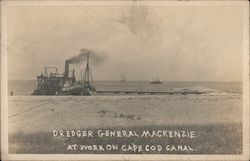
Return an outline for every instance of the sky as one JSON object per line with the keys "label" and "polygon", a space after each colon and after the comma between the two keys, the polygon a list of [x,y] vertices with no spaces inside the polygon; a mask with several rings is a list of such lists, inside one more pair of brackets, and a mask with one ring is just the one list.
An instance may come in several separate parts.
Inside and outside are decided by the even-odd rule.
{"label": "sky", "polygon": [[[151,81],[152,77],[159,76],[161,80],[166,81],[241,81],[242,77],[243,11],[243,6],[222,5],[218,6],[213,5],[205,6],[192,5],[186,6],[163,6],[141,5],[135,2],[134,5],[106,6],[16,6],[8,7],[7,28],[8,26],[8,40],[7,44],[8,48],[8,76],[10,80],[29,80],[34,79],[44,70],[44,66],[56,66],[62,74],[64,71],[64,61],[79,54],[82,49],[90,50],[104,59],[98,63],[90,62],[90,67],[94,80],[120,80],[121,76],[125,76],[127,80],[140,80]],[[80,71],[84,70],[85,62],[79,64],[70,66],[71,70],[74,68],[79,79]]]}

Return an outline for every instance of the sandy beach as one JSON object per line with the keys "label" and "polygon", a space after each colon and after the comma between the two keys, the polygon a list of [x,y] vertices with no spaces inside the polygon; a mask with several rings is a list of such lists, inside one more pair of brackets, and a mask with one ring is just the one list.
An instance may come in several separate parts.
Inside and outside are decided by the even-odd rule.
{"label": "sandy beach", "polygon": [[75,97],[71,96],[44,96],[40,97],[25,96],[9,97],[9,133],[20,132],[26,133],[37,132],[46,132],[55,129],[66,129],[97,128],[127,127],[140,126],[174,125],[203,125],[214,124],[237,123],[242,123],[242,116],[241,97],[238,95],[228,94],[226,95],[190,95],[182,96],[178,95],[168,96],[112,96]]}
{"label": "sandy beach", "polygon": [[[172,140],[173,144],[184,143],[189,143],[198,149],[194,152],[168,152],[171,153],[224,153],[228,154],[235,153],[241,153],[242,149],[242,144],[241,140],[242,136],[242,99],[240,94],[227,94],[206,95],[163,95],[135,96],[131,95],[123,96],[63,96],[17,96],[9,97],[9,131],[10,153],[85,153],[83,152],[72,152],[66,151],[64,146],[68,139],[57,141],[52,136],[52,130],[93,130],[94,132],[99,129],[106,129],[135,130],[140,132],[146,129],[155,129],[160,130],[164,129],[187,130],[194,130],[199,139],[192,141],[188,140]],[[114,142],[130,142],[145,143],[142,139],[129,138],[122,140],[111,138]],[[80,140],[86,143],[93,143],[97,142],[105,143],[110,142],[110,138],[102,140],[99,138],[95,140],[87,139]],[[170,141],[159,139],[148,140],[152,143],[157,142],[166,144]],[[107,153],[126,153],[127,152],[115,151]],[[73,142],[79,142],[79,140],[73,138]],[[97,153],[106,153],[108,152],[96,152]],[[96,153],[94,152],[85,152],[86,153]]]}

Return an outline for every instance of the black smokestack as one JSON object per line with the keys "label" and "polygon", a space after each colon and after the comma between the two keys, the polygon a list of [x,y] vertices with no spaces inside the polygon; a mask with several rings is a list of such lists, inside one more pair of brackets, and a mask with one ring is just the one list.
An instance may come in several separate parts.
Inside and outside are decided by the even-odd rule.
{"label": "black smokestack", "polygon": [[66,60],[65,63],[65,70],[64,77],[67,78],[68,78],[69,74],[69,64],[70,64],[68,60]]}
{"label": "black smokestack", "polygon": [[95,51],[88,49],[81,49],[80,52],[80,54],[71,58],[67,60],[69,64],[78,64],[82,62],[87,61],[87,57],[89,54],[90,62],[95,65],[102,63],[106,58],[106,55],[100,52]]}

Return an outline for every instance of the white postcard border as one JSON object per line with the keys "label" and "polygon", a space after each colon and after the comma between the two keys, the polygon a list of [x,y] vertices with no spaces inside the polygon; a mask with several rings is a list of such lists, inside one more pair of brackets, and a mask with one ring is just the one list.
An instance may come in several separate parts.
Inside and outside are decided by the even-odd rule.
{"label": "white postcard border", "polygon": [[249,6],[247,1],[214,1],[210,2],[206,1],[169,1],[165,2],[161,1],[139,1],[144,5],[212,5],[241,5],[244,9],[244,25],[243,32],[244,36],[243,47],[243,93],[243,141],[243,155],[206,155],[194,154],[188,155],[180,154],[182,155],[170,154],[155,155],[147,154],[77,154],[8,154],[8,94],[7,96],[8,86],[7,51],[7,10],[8,6],[61,6],[84,5],[129,5],[133,3],[130,1],[9,1],[5,1],[1,3],[1,75],[2,73],[1,82],[1,136],[2,148],[1,146],[2,158],[4,160],[72,160],[249,160]]}

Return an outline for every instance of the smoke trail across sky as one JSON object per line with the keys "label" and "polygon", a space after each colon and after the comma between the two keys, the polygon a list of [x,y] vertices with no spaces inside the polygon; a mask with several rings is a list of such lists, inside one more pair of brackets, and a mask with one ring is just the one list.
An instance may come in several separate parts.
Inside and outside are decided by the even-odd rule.
{"label": "smoke trail across sky", "polygon": [[74,56],[67,60],[70,64],[79,64],[87,60],[87,56],[89,53],[89,57],[90,61],[93,65],[97,65],[104,62],[107,57],[107,54],[104,52],[98,52],[93,50],[87,49],[81,49],[79,54],[75,56]]}

